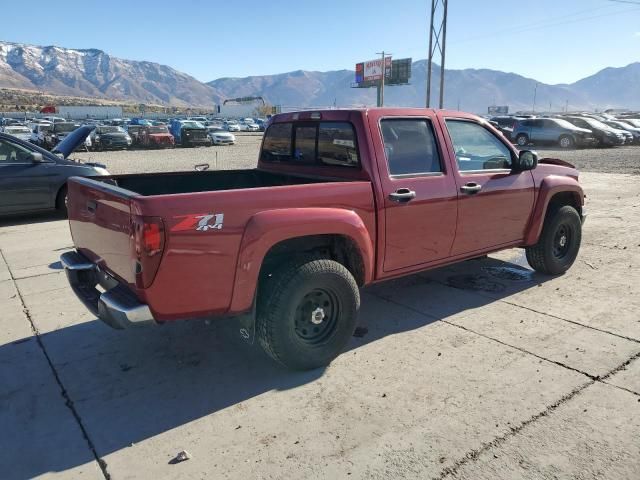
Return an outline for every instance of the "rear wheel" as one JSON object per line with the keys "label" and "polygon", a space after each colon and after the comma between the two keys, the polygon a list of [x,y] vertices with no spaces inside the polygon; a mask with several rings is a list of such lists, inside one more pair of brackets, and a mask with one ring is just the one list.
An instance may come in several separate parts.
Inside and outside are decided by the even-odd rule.
{"label": "rear wheel", "polygon": [[525,146],[529,143],[529,139],[527,135],[525,134],[518,134],[516,138],[516,141],[517,145],[524,147]]}
{"label": "rear wheel", "polygon": [[574,139],[570,136],[569,135],[565,135],[559,138],[559,146],[566,149],[573,148],[575,144],[575,143]]}
{"label": "rear wheel", "polygon": [[306,370],[328,365],[345,347],[354,331],[360,303],[360,299],[358,287],[351,273],[341,264],[335,261],[326,259],[300,259],[289,263],[264,280],[259,297],[256,329],[258,340],[265,351],[275,360],[287,367],[296,370]]}
{"label": "rear wheel", "polygon": [[571,206],[563,206],[550,214],[546,218],[541,235],[537,244],[526,248],[527,261],[533,269],[541,273],[552,275],[563,274],[571,267],[577,257],[581,242],[581,219],[576,209]]}

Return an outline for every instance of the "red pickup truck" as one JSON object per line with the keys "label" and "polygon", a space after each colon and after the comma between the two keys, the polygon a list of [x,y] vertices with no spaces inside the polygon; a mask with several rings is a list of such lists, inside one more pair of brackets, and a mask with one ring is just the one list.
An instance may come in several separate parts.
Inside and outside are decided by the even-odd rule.
{"label": "red pickup truck", "polygon": [[280,114],[272,118],[265,133],[256,169],[124,175],[95,178],[71,178],[68,183],[68,216],[76,250],[61,257],[74,291],[90,310],[110,326],[120,329],[133,324],[160,323],[192,318],[238,316],[241,335],[253,341],[254,334],[269,355],[291,369],[309,369],[327,364],[342,351],[355,329],[360,300],[359,288],[377,282],[515,247],[524,247],[530,265],[539,272],[555,275],[565,272],[573,263],[580,247],[584,197],[574,166],[559,160],[538,158],[533,151],[518,151],[485,120],[462,112],[387,107],[383,109],[335,110]]}

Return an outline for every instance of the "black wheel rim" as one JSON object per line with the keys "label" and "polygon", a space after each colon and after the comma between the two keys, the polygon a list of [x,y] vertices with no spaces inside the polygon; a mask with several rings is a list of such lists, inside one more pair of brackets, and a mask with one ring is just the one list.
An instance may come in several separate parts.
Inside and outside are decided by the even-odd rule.
{"label": "black wheel rim", "polygon": [[572,235],[573,237],[571,228],[568,225],[560,224],[554,236],[553,247],[553,253],[554,257],[560,260],[564,259],[570,251],[571,245]]}
{"label": "black wheel rim", "polygon": [[306,294],[301,300],[296,310],[295,319],[295,333],[300,340],[310,345],[315,345],[325,342],[335,331],[339,314],[339,303],[336,295],[332,292],[326,289],[317,288]]}

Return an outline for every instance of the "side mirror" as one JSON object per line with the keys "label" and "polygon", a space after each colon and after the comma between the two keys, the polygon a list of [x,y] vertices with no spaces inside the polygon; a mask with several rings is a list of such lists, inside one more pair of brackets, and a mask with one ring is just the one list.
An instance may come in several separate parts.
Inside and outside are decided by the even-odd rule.
{"label": "side mirror", "polygon": [[42,154],[37,152],[33,152],[30,154],[30,158],[33,163],[43,163],[46,161],[45,160]]}
{"label": "side mirror", "polygon": [[523,171],[532,170],[536,168],[538,163],[538,156],[536,152],[527,150],[520,151],[516,162],[515,162],[513,170],[518,172]]}

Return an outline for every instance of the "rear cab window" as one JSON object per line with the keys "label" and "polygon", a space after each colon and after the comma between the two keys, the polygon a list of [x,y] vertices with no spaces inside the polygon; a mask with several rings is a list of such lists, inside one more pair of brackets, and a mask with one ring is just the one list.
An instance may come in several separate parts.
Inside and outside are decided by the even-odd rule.
{"label": "rear cab window", "polygon": [[275,163],[281,163],[340,166],[345,167],[360,167],[360,162],[355,132],[353,126],[347,122],[318,121],[320,122],[295,122],[275,123],[269,126],[265,134],[261,154],[261,161]]}
{"label": "rear cab window", "polygon": [[443,170],[431,122],[423,117],[413,119],[381,119],[380,125],[389,172],[392,177],[399,176],[411,176],[441,174]]}

